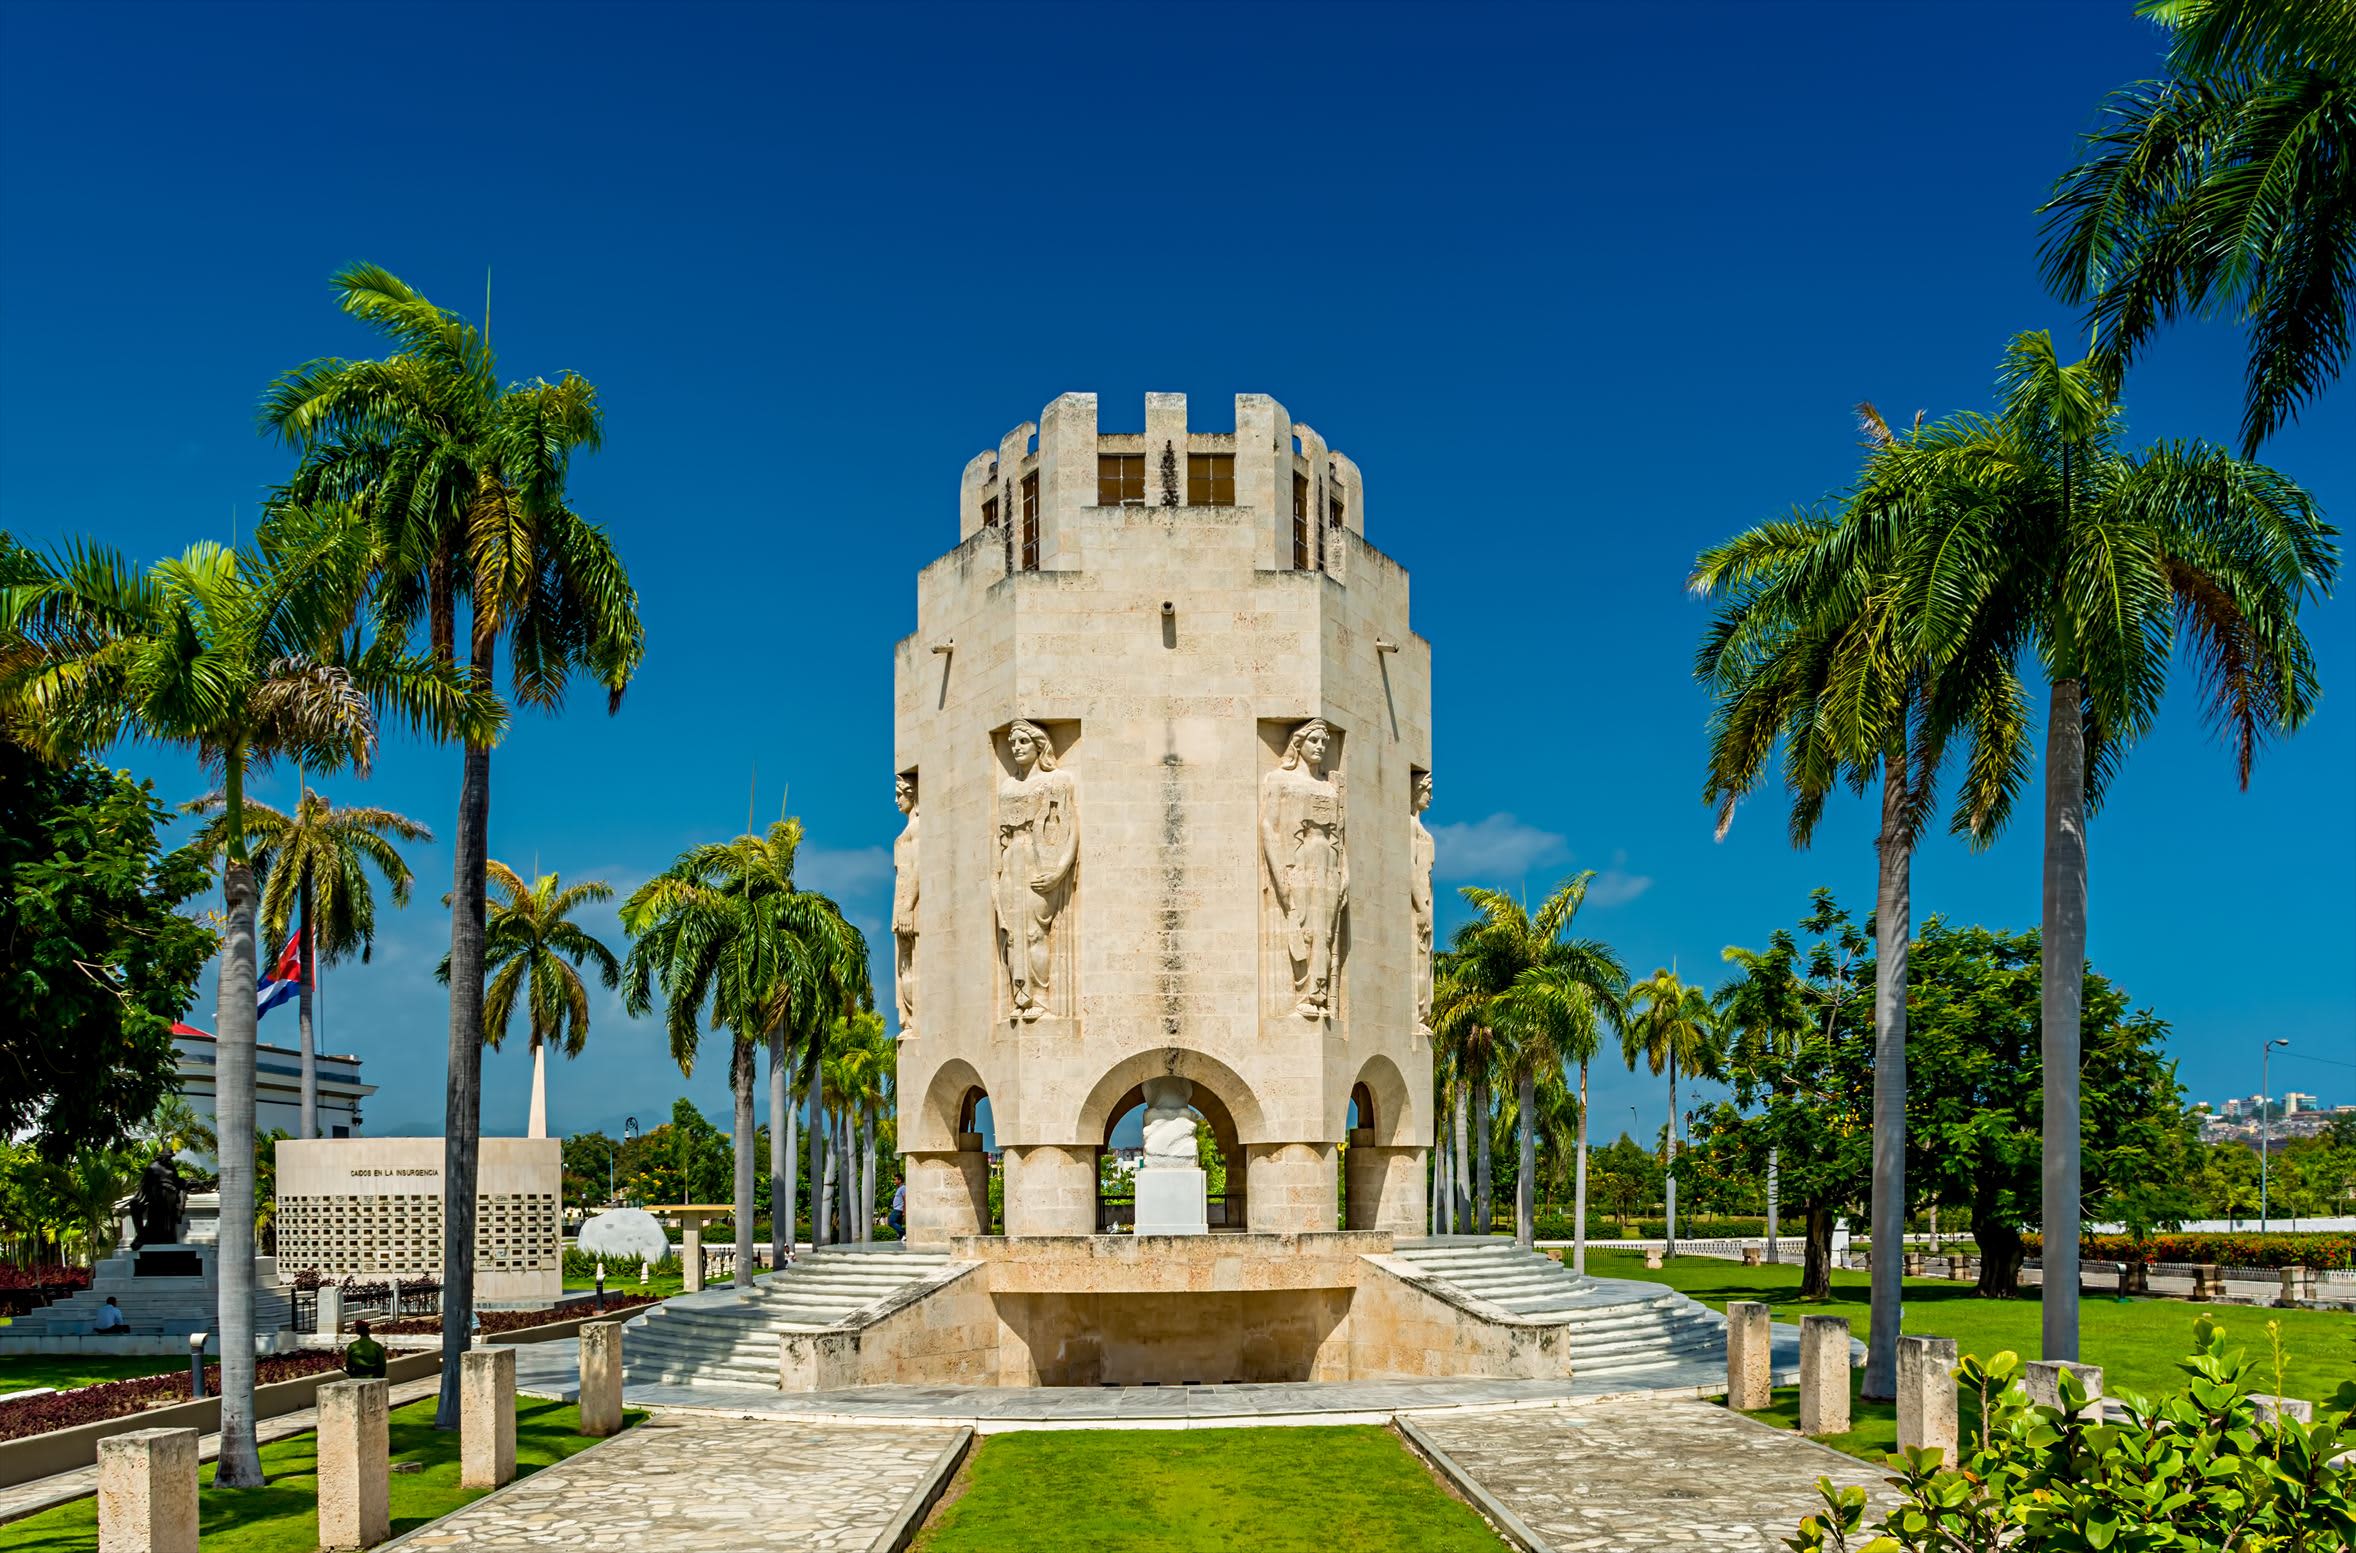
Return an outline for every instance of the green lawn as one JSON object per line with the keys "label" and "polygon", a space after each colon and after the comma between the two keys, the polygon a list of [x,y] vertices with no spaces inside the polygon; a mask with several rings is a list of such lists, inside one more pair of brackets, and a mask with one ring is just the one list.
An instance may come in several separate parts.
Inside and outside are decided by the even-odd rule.
{"label": "green lawn", "polygon": [[[2268,1363],[2267,1322],[2280,1320],[2289,1364],[2278,1386],[2267,1372],[2256,1388],[2320,1401],[2356,1372],[2356,1317],[2343,1313],[2197,1304],[2179,1300],[2130,1300],[2087,1295],[2081,1301],[2082,1358],[2106,1371],[2106,1390],[2154,1393],[2170,1389],[2182,1378],[2177,1365],[2189,1350],[2193,1323],[2205,1311],[2259,1362]],[[1805,1304],[1797,1298],[1800,1268],[1793,1264],[1753,1267],[1713,1258],[1674,1257],[1660,1270],[1645,1270],[1641,1255],[1602,1251],[1590,1245],[1588,1266],[1593,1275],[1663,1281],[1720,1311],[1732,1299],[1768,1302],[1777,1321],[1795,1323],[1808,1313],[1846,1317],[1859,1340],[1868,1336],[1870,1276],[1863,1272],[1835,1271],[1831,1300]],[[1986,1357],[2007,1349],[2033,1359],[2040,1353],[2040,1303],[2034,1288],[2011,1300],[1981,1300],[1970,1285],[1930,1279],[1904,1280],[1903,1330],[1908,1334],[1953,1337],[1962,1352]],[[1825,1443],[1875,1462],[1895,1445],[1894,1411],[1888,1404],[1853,1403],[1854,1431]],[[1775,1409],[1756,1416],[1796,1428],[1796,1391],[1779,1391]],[[1977,1414],[1967,1401],[1967,1430]]]}
{"label": "green lawn", "polygon": [[941,1509],[915,1545],[917,1553],[1213,1553],[1249,1548],[1255,1553],[1328,1553],[1339,1548],[1414,1549],[1421,1553],[1494,1553],[1501,1543],[1481,1518],[1439,1486],[1419,1459],[1387,1428],[1360,1426],[1162,1431],[1030,1431],[987,1436],[967,1460],[963,1491]]}
{"label": "green lawn", "polygon": [[167,1356],[50,1355],[14,1355],[0,1358],[0,1394],[33,1387],[46,1387],[63,1390],[101,1382],[179,1371],[185,1372],[188,1361]]}
{"label": "green lawn", "polygon": [[[210,1466],[201,1468],[200,1535],[205,1553],[315,1553],[317,1546],[315,1437],[307,1433],[264,1446],[260,1452],[267,1483],[252,1490],[213,1490]],[[421,1461],[424,1470],[390,1478],[390,1511],[394,1535],[411,1530],[480,1497],[486,1491],[459,1489],[459,1435],[432,1428],[434,1400],[428,1397],[391,1413],[389,1448],[394,1461]],[[578,1409],[553,1402],[518,1397],[516,1462],[520,1476],[548,1466],[596,1443],[578,1434]],[[95,1498],[84,1498],[4,1527],[8,1547],[15,1553],[89,1553],[97,1547]],[[628,1424],[643,1420],[644,1412],[625,1413]]]}
{"label": "green lawn", "polygon": [[[626,1279],[615,1276],[611,1267],[605,1289],[609,1295],[650,1295],[661,1299],[683,1293],[683,1276],[678,1272],[658,1273],[641,1285],[637,1277],[637,1268],[633,1264]],[[565,1292],[594,1292],[595,1278],[567,1278],[564,1283]]]}

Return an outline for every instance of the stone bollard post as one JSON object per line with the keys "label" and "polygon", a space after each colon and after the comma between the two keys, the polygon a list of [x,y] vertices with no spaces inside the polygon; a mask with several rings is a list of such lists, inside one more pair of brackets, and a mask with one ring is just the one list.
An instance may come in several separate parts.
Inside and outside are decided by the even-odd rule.
{"label": "stone bollard post", "polygon": [[1650,1269],[1659,1269],[1663,1267],[1663,1256],[1662,1249],[1658,1247],[1648,1247],[1645,1254],[1645,1268]]}
{"label": "stone bollard post", "polygon": [[317,1394],[317,1478],[319,1545],[326,1550],[366,1549],[390,1536],[389,1495],[388,1382],[381,1378],[336,1382],[321,1387]]}
{"label": "stone bollard post", "polygon": [[340,1336],[342,1329],[342,1309],[343,1291],[340,1286],[323,1284],[316,1290],[316,1306],[314,1332],[318,1335],[333,1337]]}
{"label": "stone bollard post", "polygon": [[2288,1307],[2315,1299],[2315,1270],[2301,1266],[2280,1268],[2281,1291],[2277,1304]]}
{"label": "stone bollard post", "polygon": [[579,1407],[581,1434],[595,1439],[618,1433],[622,1424],[622,1324],[612,1321],[585,1323],[579,1332]]}
{"label": "stone bollard post", "polygon": [[2103,1403],[2104,1372],[2102,1367],[2066,1361],[2030,1361],[2025,1366],[2023,1384],[2029,1401],[2034,1405],[2059,1410],[2061,1406],[2060,1377],[2065,1370],[2074,1373],[2084,1387],[2092,1404],[2092,1415],[2098,1423],[2106,1415]]}
{"label": "stone bollard post", "polygon": [[2193,1287],[2191,1297],[2196,1300],[2219,1299],[2224,1292],[2220,1266],[2216,1264],[2194,1264],[2192,1270]]}
{"label": "stone bollard post", "polygon": [[461,1488],[498,1488],[513,1480],[516,1470],[516,1355],[513,1347],[501,1346],[470,1350],[461,1355]]}
{"label": "stone bollard post", "polygon": [[1748,1267],[1759,1267],[1762,1262],[1762,1253],[1759,1247],[1744,1246],[1741,1256],[1741,1265]]}
{"label": "stone bollard post", "polygon": [[1944,1463],[1953,1464],[1958,1446],[1958,1387],[1954,1372],[1958,1362],[1958,1347],[1955,1339],[1914,1336],[1900,1336],[1897,1355],[1897,1437],[1900,1448],[1939,1449]]}
{"label": "stone bollard post", "polygon": [[1908,1250],[1903,1254],[1902,1265],[1903,1275],[1907,1277],[1924,1277],[1926,1262],[1924,1253],[1917,1250]]}
{"label": "stone bollard post", "polygon": [[2314,1417],[2314,1403],[2308,1400],[2267,1394],[2251,1394],[2249,1398],[2256,1410],[2258,1422],[2262,1424],[2279,1424],[2288,1422],[2311,1423]]}
{"label": "stone bollard post", "polygon": [[1738,1411],[1757,1411],[1770,1405],[1772,1383],[1771,1354],[1772,1331],[1769,1305],[1760,1302],[1734,1301],[1727,1305],[1727,1352],[1728,1408]]}
{"label": "stone bollard post", "polygon": [[1800,1431],[1813,1437],[1847,1432],[1850,1426],[1851,1392],[1850,1324],[1845,1318],[1809,1315],[1802,1318],[1800,1351]]}
{"label": "stone bollard post", "polygon": [[198,1432],[193,1429],[148,1429],[109,1436],[98,1442],[98,1546],[101,1553],[198,1553]]}

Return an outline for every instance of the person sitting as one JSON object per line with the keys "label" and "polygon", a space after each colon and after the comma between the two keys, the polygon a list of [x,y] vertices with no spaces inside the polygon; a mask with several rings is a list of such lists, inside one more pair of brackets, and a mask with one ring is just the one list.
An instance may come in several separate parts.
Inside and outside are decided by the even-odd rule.
{"label": "person sitting", "polygon": [[97,1313],[93,1329],[94,1333],[107,1335],[128,1334],[129,1325],[124,1313],[120,1310],[115,1297],[108,1296]]}
{"label": "person sitting", "polygon": [[372,1378],[385,1378],[387,1374],[387,1350],[370,1336],[370,1323],[363,1319],[354,1322],[355,1339],[344,1349],[344,1368],[347,1376],[355,1379]]}

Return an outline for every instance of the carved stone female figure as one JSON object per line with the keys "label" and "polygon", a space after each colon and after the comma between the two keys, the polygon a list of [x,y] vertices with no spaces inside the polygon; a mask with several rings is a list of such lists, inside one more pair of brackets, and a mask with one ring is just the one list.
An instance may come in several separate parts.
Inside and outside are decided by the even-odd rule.
{"label": "carved stone female figure", "polygon": [[1077,855],[1076,787],[1070,774],[1057,771],[1053,747],[1043,729],[1019,719],[1006,730],[1006,751],[1014,774],[1002,778],[997,788],[997,842],[992,894],[1012,1017],[1027,1022],[1060,1010],[1063,936],[1062,916],[1068,903]]}
{"label": "carved stone female figure", "polygon": [[907,820],[892,849],[895,872],[892,923],[895,945],[894,984],[900,1035],[904,1040],[915,1033],[916,978],[914,965],[918,934],[917,910],[919,897],[917,792],[913,773],[896,777],[896,804]]}
{"label": "carved stone female figure", "polygon": [[1411,799],[1410,901],[1414,936],[1413,959],[1413,992],[1416,1029],[1425,1036],[1429,1035],[1433,996],[1434,904],[1432,880],[1436,849],[1434,840],[1420,817],[1433,800],[1432,776],[1428,771],[1417,774]]}
{"label": "carved stone female figure", "polygon": [[1348,875],[1341,793],[1325,766],[1331,742],[1331,728],[1321,719],[1311,719],[1293,731],[1279,766],[1262,780],[1261,822],[1263,854],[1277,917],[1274,928],[1290,965],[1296,1014],[1321,1019],[1331,1014],[1343,916],[1348,899]]}

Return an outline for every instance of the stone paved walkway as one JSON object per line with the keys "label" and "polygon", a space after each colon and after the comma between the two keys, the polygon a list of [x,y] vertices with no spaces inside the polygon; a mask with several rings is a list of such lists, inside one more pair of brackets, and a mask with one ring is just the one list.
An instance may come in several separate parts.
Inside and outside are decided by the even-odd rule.
{"label": "stone paved walkway", "polygon": [[[0,1524],[15,1520],[96,1492],[98,1472],[96,1464],[10,1487],[0,1488]],[[256,1430],[258,1446],[315,1429],[317,1422],[316,1408],[305,1408],[260,1421]],[[393,1385],[389,1393],[390,1405],[396,1407],[437,1394],[439,1383],[438,1376]],[[218,1434],[207,1433],[199,1441],[199,1461],[214,1461],[218,1450]]]}
{"label": "stone paved walkway", "polygon": [[1860,1461],[1707,1403],[1689,1400],[1624,1398],[1555,1409],[1417,1416],[1414,1424],[1556,1553],[1636,1553],[1659,1549],[1776,1550],[1818,1502],[1814,1485],[1819,1476],[1886,1494],[1881,1473]]}
{"label": "stone paved walkway", "polygon": [[636,1553],[695,1553],[756,1548],[811,1553],[864,1553],[876,1545],[907,1497],[960,1434],[954,1429],[851,1430],[790,1423],[673,1414],[658,1417],[566,1462],[548,1468],[386,1546],[404,1550],[566,1547]]}

